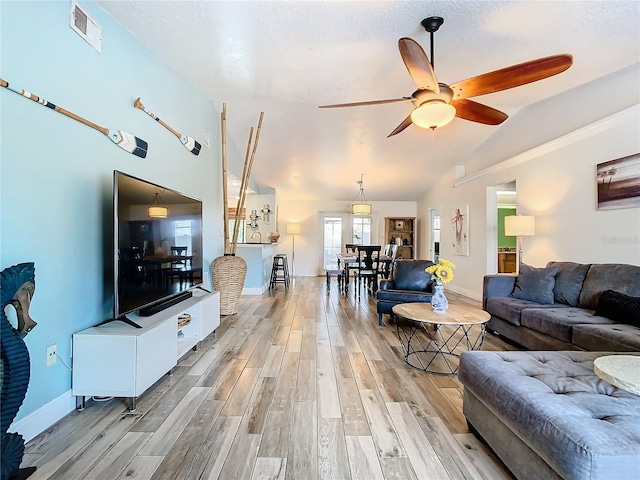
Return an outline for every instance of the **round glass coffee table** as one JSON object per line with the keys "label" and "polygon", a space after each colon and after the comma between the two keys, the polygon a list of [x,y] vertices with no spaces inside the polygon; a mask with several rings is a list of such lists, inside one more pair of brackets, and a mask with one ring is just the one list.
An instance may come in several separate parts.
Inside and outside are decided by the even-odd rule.
{"label": "round glass coffee table", "polygon": [[396,319],[397,334],[402,347],[406,363],[415,368],[432,373],[451,375],[457,373],[460,353],[466,350],[480,350],[484,339],[486,322],[490,319],[490,314],[478,308],[467,306],[450,304],[448,310],[443,313],[435,313],[430,303],[406,303],[392,306],[393,313],[407,322]]}

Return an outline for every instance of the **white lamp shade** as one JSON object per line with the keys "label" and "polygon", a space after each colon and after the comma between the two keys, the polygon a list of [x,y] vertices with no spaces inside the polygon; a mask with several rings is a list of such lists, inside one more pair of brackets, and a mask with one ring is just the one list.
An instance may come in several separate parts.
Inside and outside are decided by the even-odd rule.
{"label": "white lamp shade", "polygon": [[372,213],[372,206],[371,204],[363,203],[355,203],[357,204],[352,204],[352,214],[357,215],[368,215]]}
{"label": "white lamp shade", "polygon": [[156,205],[148,207],[148,213],[149,217],[154,218],[167,218],[168,214],[168,210],[167,207]]}
{"label": "white lamp shade", "polygon": [[296,223],[290,223],[286,224],[286,233],[290,235],[293,235],[300,234],[301,230],[300,228],[300,224]]}
{"label": "white lamp shade", "polygon": [[535,235],[535,217],[528,215],[515,215],[504,217],[505,223],[505,236],[530,236]]}
{"label": "white lamp shade", "polygon": [[414,124],[422,128],[429,128],[433,129],[441,127],[451,122],[455,116],[456,110],[454,106],[439,99],[435,99],[426,102],[412,111],[411,115],[411,119]]}

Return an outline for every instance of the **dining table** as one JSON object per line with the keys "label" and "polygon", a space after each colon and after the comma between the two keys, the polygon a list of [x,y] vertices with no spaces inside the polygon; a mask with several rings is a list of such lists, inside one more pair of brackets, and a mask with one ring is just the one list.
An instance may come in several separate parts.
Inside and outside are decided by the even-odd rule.
{"label": "dining table", "polygon": [[[358,258],[358,253],[341,253],[343,252],[337,254],[338,264],[338,270],[344,271],[343,278],[342,287],[345,292],[348,290],[349,280],[350,275],[349,270],[357,268]],[[391,256],[381,254],[373,256],[381,265],[380,272],[384,278],[388,278],[390,271],[393,259]]]}

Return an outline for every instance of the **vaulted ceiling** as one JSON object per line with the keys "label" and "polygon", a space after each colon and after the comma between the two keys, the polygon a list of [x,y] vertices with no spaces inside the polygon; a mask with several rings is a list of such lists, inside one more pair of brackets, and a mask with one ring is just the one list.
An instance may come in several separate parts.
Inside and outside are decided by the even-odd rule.
{"label": "vaulted ceiling", "polygon": [[295,1],[97,1],[101,6],[167,63],[180,72],[218,104],[227,103],[229,138],[244,152],[250,126],[256,126],[259,112],[266,112],[251,178],[260,186],[276,188],[282,198],[352,200],[358,192],[357,182],[363,173],[367,200],[417,200],[436,179],[461,163],[509,121],[499,126],[488,126],[456,118],[451,124],[433,131],[411,126],[391,139],[386,137],[412,110],[411,102],[343,109],[318,109],[318,105],[409,96],[416,88],[399,54],[398,39],[405,36],[415,39],[429,55],[429,35],[419,23],[427,16],[443,16],[445,24],[435,33],[434,60],[437,79],[448,84],[525,61],[561,53],[573,54],[574,65],[564,73],[523,86],[473,99],[514,116],[534,103],[577,87],[640,61],[640,2],[632,1]]}

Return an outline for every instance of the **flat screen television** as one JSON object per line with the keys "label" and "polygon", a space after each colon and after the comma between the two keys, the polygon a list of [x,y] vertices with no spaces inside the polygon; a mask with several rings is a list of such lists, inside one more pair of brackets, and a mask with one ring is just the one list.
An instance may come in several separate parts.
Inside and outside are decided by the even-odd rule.
{"label": "flat screen television", "polygon": [[114,174],[113,202],[114,220],[114,320],[125,320],[128,313],[136,312],[143,316],[155,313],[190,296],[191,290],[203,283],[202,222],[202,202],[171,189],[137,178],[116,170]]}

